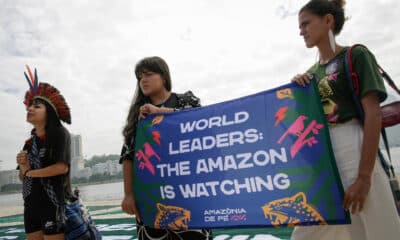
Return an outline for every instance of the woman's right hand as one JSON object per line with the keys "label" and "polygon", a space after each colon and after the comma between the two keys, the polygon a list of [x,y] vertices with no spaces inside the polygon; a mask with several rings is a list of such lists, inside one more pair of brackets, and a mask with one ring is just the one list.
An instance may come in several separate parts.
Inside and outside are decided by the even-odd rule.
{"label": "woman's right hand", "polygon": [[293,77],[291,81],[294,82],[295,82],[300,85],[304,87],[311,82],[312,76],[313,75],[307,72],[302,74],[297,74],[297,75]]}
{"label": "woman's right hand", "polygon": [[132,215],[134,214],[137,220],[139,220],[141,223],[141,218],[138,210],[136,206],[136,204],[133,195],[125,195],[125,196],[121,204],[122,210],[126,213]]}
{"label": "woman's right hand", "polygon": [[139,119],[143,119],[145,118],[147,114],[151,114],[158,113],[160,110],[160,108],[154,105],[148,103],[143,105],[142,105],[139,110]]}
{"label": "woman's right hand", "polygon": [[16,161],[19,166],[27,166],[29,162],[28,161],[27,151],[20,151],[17,155],[16,157]]}

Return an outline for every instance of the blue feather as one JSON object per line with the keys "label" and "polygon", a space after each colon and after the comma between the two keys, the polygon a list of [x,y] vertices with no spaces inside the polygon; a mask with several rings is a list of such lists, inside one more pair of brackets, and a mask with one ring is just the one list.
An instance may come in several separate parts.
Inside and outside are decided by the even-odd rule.
{"label": "blue feather", "polygon": [[38,89],[39,82],[37,74],[37,71],[35,67],[34,73],[35,81],[35,82],[34,90],[35,94]]}
{"label": "blue feather", "polygon": [[31,91],[35,90],[34,89],[30,80],[27,74],[26,73],[25,71],[24,73],[25,77],[30,87]]}

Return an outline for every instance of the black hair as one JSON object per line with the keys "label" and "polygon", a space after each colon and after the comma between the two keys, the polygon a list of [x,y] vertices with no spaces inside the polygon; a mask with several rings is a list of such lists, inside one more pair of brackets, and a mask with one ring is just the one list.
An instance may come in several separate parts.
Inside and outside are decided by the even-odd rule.
{"label": "black hair", "polygon": [[59,137],[60,131],[63,127],[60,120],[55,111],[51,105],[45,101],[43,101],[45,106],[46,106],[46,124],[45,129],[46,133],[46,137],[48,140],[49,148],[52,148],[52,144],[57,142],[57,138]]}
{"label": "black hair", "polygon": [[[45,105],[46,109],[46,127],[45,125],[47,147],[50,149],[50,152],[53,152],[56,146],[54,145],[59,141],[56,139],[65,137],[64,134],[69,131],[65,129],[60,120],[58,115],[57,115],[56,111],[48,102],[41,99],[38,99]],[[69,197],[73,196],[71,188],[70,169],[65,177],[64,188],[64,193]],[[68,146],[65,150],[69,155],[71,150]],[[50,154],[49,157],[54,158],[54,155],[55,154]],[[56,163],[56,161],[58,160],[54,159]],[[70,142],[69,145],[70,147]]]}
{"label": "black hair", "polygon": [[169,68],[165,60],[157,56],[152,56],[154,57],[148,57],[141,60],[136,64],[135,69],[135,75],[137,80],[140,81],[141,75],[143,72],[148,71],[160,74],[162,79],[163,79],[166,90],[171,91],[171,80]]}
{"label": "black hair", "polygon": [[149,100],[145,97],[139,85],[142,73],[148,71],[160,74],[164,84],[164,86],[167,91],[171,91],[172,87],[171,78],[169,68],[165,60],[157,56],[152,57],[147,57],[141,60],[136,64],[135,69],[135,75],[137,80],[137,84],[135,93],[129,109],[128,115],[126,120],[126,124],[123,129],[122,134],[123,134],[125,143],[129,145],[132,137],[134,137],[137,123],[139,115],[139,108]]}
{"label": "black hair", "polygon": [[305,11],[307,11],[311,13],[322,17],[326,15],[327,14],[332,14],[334,18],[334,27],[333,31],[335,35],[338,35],[341,31],[343,27],[345,20],[344,7],[345,1],[343,0],[310,0],[308,3],[301,8],[299,14]]}
{"label": "black hair", "polygon": [[48,143],[50,148],[52,147],[51,145],[56,142],[57,137],[59,137],[60,129],[63,127],[54,109],[46,100],[38,98],[36,98],[32,100],[31,105],[36,104],[42,104],[45,106],[46,112],[46,121],[45,130],[46,138],[48,139]]}

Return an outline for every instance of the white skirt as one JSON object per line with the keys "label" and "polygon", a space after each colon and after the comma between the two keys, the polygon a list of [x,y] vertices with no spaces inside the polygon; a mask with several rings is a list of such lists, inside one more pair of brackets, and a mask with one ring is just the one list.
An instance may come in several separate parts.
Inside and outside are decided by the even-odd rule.
{"label": "white skirt", "polygon": [[[388,179],[378,159],[377,160],[373,172],[371,188],[362,211],[357,214],[351,214],[351,225],[345,225],[303,226],[296,227],[293,232],[291,238],[293,240],[396,240],[400,239],[400,219],[397,213]],[[355,180],[357,176],[363,135],[362,129],[357,120],[353,120],[346,123],[335,126],[330,128],[330,133],[332,145],[335,156],[338,169],[345,191]]]}

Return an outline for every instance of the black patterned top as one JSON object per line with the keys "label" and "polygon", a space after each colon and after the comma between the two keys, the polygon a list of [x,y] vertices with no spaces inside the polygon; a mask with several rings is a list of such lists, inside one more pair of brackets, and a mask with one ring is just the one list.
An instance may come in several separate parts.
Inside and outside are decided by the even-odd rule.
{"label": "black patterned top", "polygon": [[[172,93],[168,99],[163,103],[163,107],[172,108],[177,110],[186,109],[197,107],[200,107],[200,99],[194,95],[191,91],[184,92],[186,93],[180,94]],[[132,156],[135,148],[135,138],[136,137],[132,137],[130,143],[124,143],[121,152],[119,163],[122,163],[123,160],[133,160]],[[133,134],[133,136],[137,135],[136,134],[136,127]],[[157,106],[160,108],[161,104]]]}

